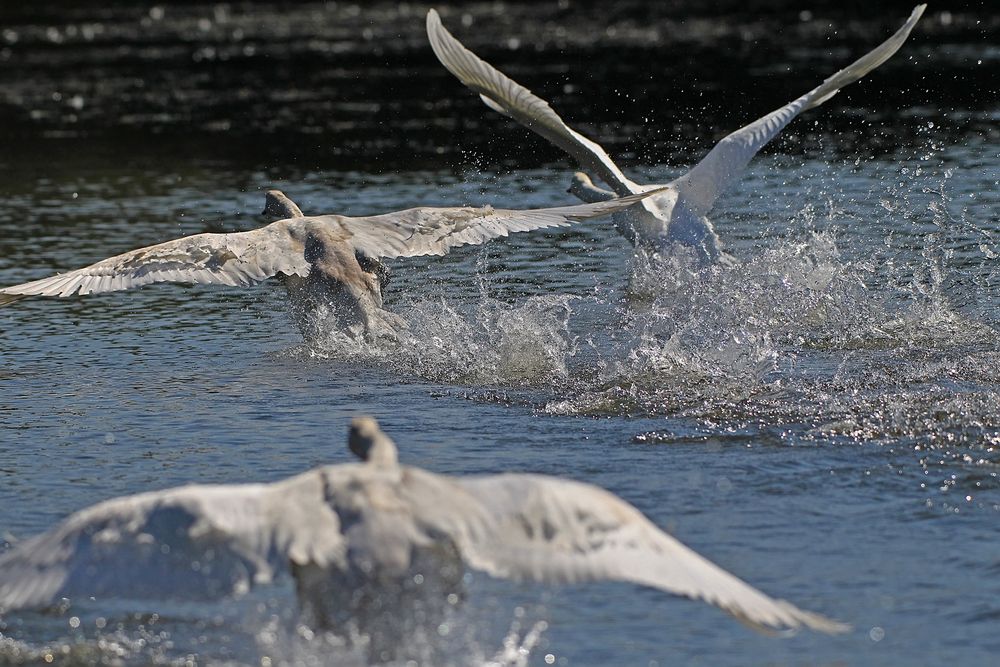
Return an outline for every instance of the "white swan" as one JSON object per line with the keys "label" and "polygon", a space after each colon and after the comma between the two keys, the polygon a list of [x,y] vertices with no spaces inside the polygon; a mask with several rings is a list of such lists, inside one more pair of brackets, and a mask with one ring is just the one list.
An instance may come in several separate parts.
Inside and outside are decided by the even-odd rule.
{"label": "white swan", "polygon": [[[433,601],[460,600],[462,573],[465,566],[497,577],[555,583],[606,580],[630,582],[713,604],[757,629],[812,629],[833,634],[849,627],[766,595],[703,558],[654,525],[634,507],[601,488],[569,480],[531,474],[504,474],[481,477],[449,477],[398,464],[396,447],[371,417],[358,417],[350,424],[349,447],[364,462],[325,466],[272,484],[189,486],[109,500],[73,514],[57,526],[0,554],[0,613],[48,606],[62,599],[99,606],[108,598],[170,600],[210,599],[239,594],[288,574],[295,578],[306,621],[336,629],[347,622],[372,635],[397,632],[399,625],[383,626],[418,605],[425,617]],[[372,636],[373,647],[392,643],[392,636]]]}
{"label": "white swan", "polygon": [[309,310],[321,303],[332,305],[340,326],[351,332],[371,336],[391,333],[404,324],[398,316],[383,309],[381,286],[384,276],[377,259],[445,254],[457,246],[482,243],[510,233],[565,226],[575,222],[620,211],[636,203],[648,193],[584,205],[524,210],[462,207],[448,208],[419,207],[381,215],[354,217],[335,215],[303,216],[297,206],[278,191],[271,192],[264,212],[292,215],[250,232],[197,234],[121,254],[75,271],[0,289],[0,307],[28,296],[66,296],[124,290],[158,282],[204,283],[247,286],[278,275],[285,278],[300,328]]}
{"label": "white swan", "polygon": [[[891,57],[905,41],[927,5],[921,4],[916,7],[902,27],[882,44],[801,97],[725,137],[690,171],[668,184],[665,192],[613,217],[619,232],[635,244],[658,251],[677,243],[689,247],[705,262],[729,258],[707,216],[719,195],[740,176],[753,156],[799,114],[828,100],[843,87],[859,79]],[[567,152],[586,170],[601,178],[614,192],[596,187],[585,173],[575,174],[570,191],[585,201],[598,201],[663,186],[638,184],[629,179],[598,144],[571,129],[547,103],[491,66],[467,49],[444,28],[436,11],[432,8],[427,15],[427,31],[432,48],[443,65],[468,87],[479,93],[484,103],[492,109],[513,118]]]}

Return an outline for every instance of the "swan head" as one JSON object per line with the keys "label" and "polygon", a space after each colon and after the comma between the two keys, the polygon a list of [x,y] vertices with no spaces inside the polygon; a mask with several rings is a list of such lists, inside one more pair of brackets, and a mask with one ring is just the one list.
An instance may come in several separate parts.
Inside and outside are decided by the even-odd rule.
{"label": "swan head", "polygon": [[576,171],[572,177],[571,185],[568,191],[571,193],[578,191],[584,188],[591,188],[595,187],[591,178],[584,172]]}
{"label": "swan head", "polygon": [[615,193],[596,186],[588,175],[582,172],[576,172],[573,176],[568,192],[584,202],[593,203],[610,200],[615,198]]}
{"label": "swan head", "polygon": [[376,278],[380,291],[384,291],[390,280],[390,270],[377,258],[372,258],[360,252],[356,252],[356,258],[361,268],[364,272],[372,275]]}
{"label": "swan head", "polygon": [[372,416],[360,416],[352,419],[348,442],[350,450],[363,461],[379,466],[394,466],[398,464],[398,458],[397,449],[394,443],[381,429],[377,421]]}
{"label": "swan head", "polygon": [[265,206],[261,214],[281,219],[294,218],[303,216],[302,212],[296,204],[281,191],[273,188],[265,193]]}

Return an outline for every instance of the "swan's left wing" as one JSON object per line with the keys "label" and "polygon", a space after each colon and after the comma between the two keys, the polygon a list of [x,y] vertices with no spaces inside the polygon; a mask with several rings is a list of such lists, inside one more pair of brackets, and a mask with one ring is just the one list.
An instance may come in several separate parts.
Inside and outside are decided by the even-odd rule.
{"label": "swan's left wing", "polygon": [[440,208],[422,207],[382,215],[352,218],[337,216],[316,216],[310,220],[339,226],[350,236],[349,241],[356,251],[368,257],[406,257],[424,255],[444,255],[457,246],[482,243],[511,233],[566,226],[579,221],[611,214],[629,207],[644,198],[659,193],[661,189],[602,202],[562,207],[520,210],[496,209],[491,207],[477,208]]}
{"label": "swan's left wing", "polygon": [[493,110],[513,118],[565,151],[584,167],[601,178],[620,195],[637,192],[635,184],[623,174],[601,146],[570,128],[547,102],[496,69],[469,50],[445,29],[436,10],[430,9],[427,16],[426,25],[429,41],[440,62],[465,85],[478,93],[485,104]]}
{"label": "swan's left wing", "polygon": [[18,544],[0,555],[0,612],[51,605],[62,599],[115,598],[151,600],[207,600],[245,592],[255,584],[267,583],[288,569],[289,563],[330,563],[342,557],[343,547],[337,518],[323,504],[323,481],[314,471],[273,485],[190,486],[113,499],[75,513],[49,531]]}
{"label": "swan's left wing", "polygon": [[903,26],[879,46],[847,67],[826,79],[821,85],[788,104],[725,137],[694,167],[686,174],[673,182],[685,204],[693,212],[703,216],[710,211],[719,195],[742,174],[749,161],[772,139],[800,113],[821,104],[831,98],[843,87],[858,80],[894,55],[906,40],[927,6],[922,4],[916,6]]}
{"label": "swan's left wing", "polygon": [[65,297],[78,293],[82,295],[126,290],[154,283],[168,282],[248,286],[278,274],[308,276],[311,267],[304,257],[304,244],[299,229],[301,218],[279,221],[255,230],[226,234],[210,233],[198,234],[138,249],[105,259],[83,268],[18,285],[0,288],[0,307],[27,296]]}
{"label": "swan's left wing", "polygon": [[607,580],[631,582],[716,605],[741,620],[760,629],[791,629],[806,627],[828,633],[844,632],[847,626],[770,597],[702,557],[654,525],[631,505],[599,487],[551,477],[512,474],[459,480],[458,485],[478,500],[491,520],[485,524],[480,518],[459,542],[468,564],[496,576],[547,582],[577,582]]}

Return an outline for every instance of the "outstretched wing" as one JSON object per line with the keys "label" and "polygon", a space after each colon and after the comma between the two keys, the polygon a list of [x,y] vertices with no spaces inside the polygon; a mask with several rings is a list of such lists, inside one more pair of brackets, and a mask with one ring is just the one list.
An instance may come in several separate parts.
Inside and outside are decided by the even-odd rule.
{"label": "outstretched wing", "polygon": [[691,211],[699,215],[705,215],[710,211],[719,195],[742,174],[749,161],[772,139],[801,112],[819,105],[833,97],[841,88],[858,80],[890,58],[903,45],[927,5],[922,4],[915,7],[905,24],[888,39],[869,53],[825,80],[821,85],[790,103],[725,137],[691,170],[673,182],[683,200]]}
{"label": "outstretched wing", "polygon": [[553,208],[518,210],[483,208],[438,208],[422,207],[376,216],[350,218],[339,216],[317,216],[308,220],[338,225],[351,236],[349,241],[357,251],[369,257],[406,257],[424,255],[444,255],[457,246],[481,243],[513,233],[553,227],[563,227],[582,220],[606,215],[625,209],[646,197],[657,194],[664,189],[659,189],[602,202]]}
{"label": "outstretched wing", "polygon": [[471,566],[497,576],[548,582],[572,582],[613,580],[633,582],[715,605],[756,628],[789,629],[804,627],[831,633],[846,631],[847,626],[796,607],[788,602],[771,598],[704,558],[655,526],[631,505],[598,487],[551,477],[528,475],[500,475],[459,480],[459,485],[479,501],[493,520],[488,524],[480,523],[462,535],[463,554]]}
{"label": "outstretched wing", "polygon": [[0,556],[0,611],[47,606],[63,598],[103,598],[205,600],[246,592],[253,584],[267,583],[288,569],[289,562],[324,564],[343,556],[337,519],[322,502],[322,480],[315,471],[272,485],[190,486],[110,500],[75,513],[53,529],[17,545]]}
{"label": "outstretched wing", "polygon": [[15,286],[0,289],[0,307],[25,296],[61,296],[118,291],[159,282],[205,283],[246,286],[278,274],[307,276],[311,267],[305,259],[303,242],[295,232],[298,228],[296,220],[282,220],[257,230],[225,234],[199,234],[139,249],[106,259],[84,268]]}
{"label": "outstretched wing", "polygon": [[444,28],[435,9],[430,9],[427,16],[427,32],[432,47],[440,62],[466,86],[479,93],[484,103],[492,109],[513,118],[568,153],[586,169],[597,175],[622,196],[637,192],[635,184],[624,175],[601,146],[571,129],[546,102],[487,63],[466,48]]}

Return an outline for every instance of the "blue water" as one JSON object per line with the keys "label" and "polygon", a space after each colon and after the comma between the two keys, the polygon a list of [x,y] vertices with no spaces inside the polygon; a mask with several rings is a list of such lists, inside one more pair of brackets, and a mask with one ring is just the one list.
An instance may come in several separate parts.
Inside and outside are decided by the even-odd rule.
{"label": "blue water", "polygon": [[[769,665],[991,663],[1000,650],[996,629],[1000,614],[1000,374],[1000,279],[996,270],[1000,157],[990,146],[944,145],[929,128],[920,146],[873,161],[777,156],[762,158],[715,212],[719,232],[743,263],[728,270],[639,265],[606,221],[459,250],[444,259],[395,260],[388,304],[412,322],[400,348],[359,346],[335,335],[303,343],[288,318],[280,284],[246,290],[160,285],[120,294],[22,302],[0,311],[0,527],[9,538],[39,533],[76,509],[113,496],[187,483],[275,480],[313,466],[350,460],[344,438],[351,415],[373,413],[399,444],[403,462],[446,474],[536,471],[588,481],[618,493],[688,545],[768,593],[854,625],[853,632],[836,638],[805,632],[788,639],[758,635],[708,606],[617,583],[548,589],[474,577],[446,653],[455,664],[483,664],[500,652],[511,629],[515,645],[539,621],[540,639],[527,645],[529,664]],[[254,227],[266,187],[282,187],[308,212],[374,213],[425,204],[490,203],[527,207],[564,204],[567,173],[561,166],[506,175],[427,171],[380,174],[286,170],[280,180],[221,161],[119,165],[109,162],[59,175],[4,166],[7,199],[0,215],[0,285],[21,282],[182,234]],[[0,663],[63,658],[90,661],[346,664],[358,657],[295,632],[290,594],[257,592],[252,600],[134,617],[125,610],[57,614],[11,613],[0,622]],[[638,170],[651,179],[667,178],[674,168],[652,165]]]}

